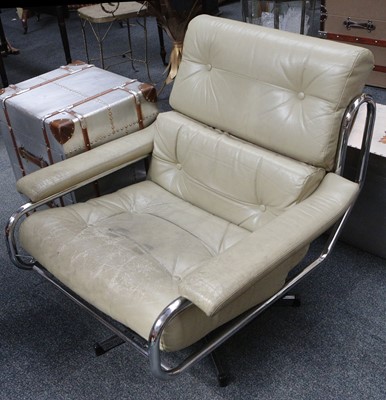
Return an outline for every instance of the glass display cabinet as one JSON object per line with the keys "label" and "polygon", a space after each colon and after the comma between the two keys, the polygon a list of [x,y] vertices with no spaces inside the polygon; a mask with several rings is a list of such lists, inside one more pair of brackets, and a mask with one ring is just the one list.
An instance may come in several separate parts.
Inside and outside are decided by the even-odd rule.
{"label": "glass display cabinet", "polygon": [[320,0],[298,0],[294,1],[280,0],[272,0],[268,1],[262,0],[241,0],[243,20],[246,22],[302,34],[311,35],[317,35],[320,24]]}

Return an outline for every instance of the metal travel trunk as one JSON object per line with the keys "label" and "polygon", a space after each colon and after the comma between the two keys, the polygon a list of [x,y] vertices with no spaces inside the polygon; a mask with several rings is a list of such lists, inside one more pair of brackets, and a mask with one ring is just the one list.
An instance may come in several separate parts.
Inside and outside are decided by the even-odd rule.
{"label": "metal travel trunk", "polygon": [[[154,121],[158,113],[156,91],[153,85],[119,75],[85,63],[74,63],[1,90],[0,98],[2,106],[0,113],[0,126],[15,175],[17,179],[38,169],[91,149],[102,144],[144,128]],[[138,173],[134,167],[115,173],[115,179],[102,180],[66,197],[64,203],[75,202],[114,190],[117,185],[132,183]]]}
{"label": "metal travel trunk", "polygon": [[322,0],[321,30],[318,34],[324,38],[353,44],[368,48],[372,51],[375,57],[375,67],[367,83],[370,85],[382,87],[386,88],[386,4],[385,0],[372,0],[368,1],[348,0]]}

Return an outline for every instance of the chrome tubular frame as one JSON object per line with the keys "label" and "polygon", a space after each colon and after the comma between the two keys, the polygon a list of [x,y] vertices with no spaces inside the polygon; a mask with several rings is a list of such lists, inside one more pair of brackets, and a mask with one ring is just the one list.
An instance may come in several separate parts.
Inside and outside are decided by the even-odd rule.
{"label": "chrome tubular frame", "polygon": [[[205,357],[227,340],[235,333],[241,329],[274,303],[282,298],[307,275],[317,267],[330,255],[333,248],[336,243],[354,205],[355,200],[333,227],[322,251],[318,258],[312,262],[285,284],[281,290],[259,305],[249,310],[229,323],[210,341],[197,352],[189,356],[176,367],[169,369],[162,368],[160,344],[162,333],[168,322],[192,303],[182,298],[177,299],[165,309],[153,326],[149,339],[149,353],[151,369],[155,376],[162,379],[169,379],[177,375]],[[361,150],[357,170],[356,181],[359,185],[359,193],[363,186],[367,168],[376,113],[376,104],[370,95],[363,94],[351,102],[345,112],[341,127],[339,149],[335,172],[342,175],[343,173],[348,141],[357,113],[363,104],[367,103],[367,114],[363,133]]]}
{"label": "chrome tubular frame", "polygon": [[19,253],[17,244],[16,235],[17,227],[23,217],[27,214],[34,211],[40,207],[50,203],[54,200],[61,197],[101,178],[128,166],[146,158],[148,154],[137,158],[110,169],[61,191],[34,203],[29,202],[21,206],[9,219],[5,228],[5,236],[8,253],[13,264],[22,269],[32,269],[35,262],[32,257],[26,256]]}
{"label": "chrome tubular frame", "polygon": [[348,107],[343,118],[341,128],[338,158],[336,164],[336,173],[342,175],[343,173],[349,137],[358,112],[361,106],[365,104],[367,105],[367,111],[365,124],[362,139],[359,162],[359,166],[357,166],[357,172],[356,181],[362,189],[367,168],[370,151],[372,137],[376,114],[376,104],[371,96],[363,93],[362,95],[353,100]]}
{"label": "chrome tubular frame", "polygon": [[[151,371],[158,378],[166,380],[175,377],[207,356],[237,332],[249,323],[265,310],[283,297],[307,275],[322,263],[330,254],[354,205],[354,201],[332,229],[323,249],[320,255],[286,283],[283,288],[265,301],[224,325],[212,339],[207,342],[197,351],[189,355],[175,367],[166,366],[162,361],[161,338],[168,323],[180,313],[192,305],[190,301],[181,297],[176,299],[163,310],[153,325],[147,341],[129,330],[136,340],[129,336],[110,322],[107,317],[80,298],[59,282],[47,271],[32,259],[18,254],[15,233],[16,227],[23,216],[46,203],[71,191],[82,185],[78,185],[66,191],[36,203],[28,203],[21,207],[9,220],[6,230],[6,236],[8,249],[12,262],[20,268],[34,270],[57,287],[79,305],[89,312],[124,341],[130,343],[142,354],[149,358]],[[367,103],[367,114],[363,137],[356,181],[359,185],[359,189],[362,188],[368,162],[376,109],[375,103],[371,97],[364,94],[353,101],[346,111],[341,128],[340,152],[337,161],[336,173],[342,174],[343,170],[348,140],[357,112],[362,104]],[[144,343],[139,346],[138,341]]]}
{"label": "chrome tubular frame", "polygon": [[6,246],[7,246],[8,253],[13,264],[22,269],[32,269],[35,262],[33,258],[28,256],[24,256],[18,252],[17,246],[16,235],[15,237],[17,227],[20,220],[25,215],[30,211],[35,208],[35,203],[26,203],[19,208],[9,219],[5,229]]}

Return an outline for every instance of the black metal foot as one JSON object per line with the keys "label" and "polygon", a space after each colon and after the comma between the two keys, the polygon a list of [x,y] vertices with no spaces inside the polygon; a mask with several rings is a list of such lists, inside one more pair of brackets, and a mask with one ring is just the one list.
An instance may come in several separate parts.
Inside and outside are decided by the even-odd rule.
{"label": "black metal foot", "polygon": [[[217,348],[210,353],[210,357],[212,361],[216,371],[217,376],[217,380],[220,387],[224,387],[228,385],[229,381],[229,376],[225,371],[223,367],[223,365],[219,357]],[[204,340],[209,341],[211,337],[206,336]]]}
{"label": "black metal foot", "polygon": [[119,337],[115,335],[107,339],[102,342],[97,342],[94,346],[94,348],[96,356],[100,356],[104,354],[110,350],[124,343],[124,340]]}
{"label": "black metal foot", "polygon": [[210,355],[216,370],[218,383],[220,387],[224,387],[228,385],[229,378],[228,376],[224,370],[223,365],[219,358],[218,354],[216,350],[214,350]]}
{"label": "black metal foot", "polygon": [[289,294],[278,300],[276,304],[281,306],[285,306],[300,307],[301,303],[299,296],[294,294]]}
{"label": "black metal foot", "polygon": [[217,378],[218,380],[219,386],[222,387],[226,387],[228,384],[229,378],[228,380],[228,375],[224,374],[218,374]]}

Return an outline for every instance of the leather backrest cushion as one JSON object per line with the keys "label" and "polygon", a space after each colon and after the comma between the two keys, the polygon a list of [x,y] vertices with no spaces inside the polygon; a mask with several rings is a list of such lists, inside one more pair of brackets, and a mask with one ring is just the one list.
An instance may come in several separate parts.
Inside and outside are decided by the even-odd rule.
{"label": "leather backrest cushion", "polygon": [[316,189],[325,174],[324,169],[314,167],[267,150],[228,134],[206,126],[174,111],[160,113],[155,123],[156,131],[153,153],[148,178],[179,197],[211,213],[248,230],[253,231],[271,220],[289,207],[305,198]]}
{"label": "leather backrest cushion", "polygon": [[373,55],[369,50],[356,46],[339,43],[324,39],[296,34],[237,21],[200,14],[190,22],[184,41],[182,61],[171,92],[170,103],[174,109],[186,115],[268,149],[311,164],[330,170],[334,167],[339,131],[343,114],[350,101],[362,92],[366,80],[373,67]]}

